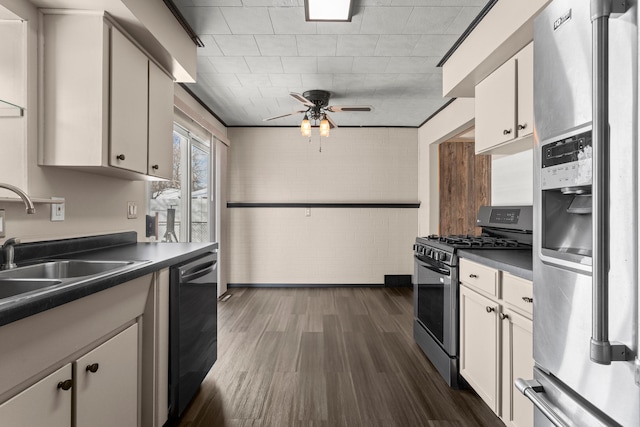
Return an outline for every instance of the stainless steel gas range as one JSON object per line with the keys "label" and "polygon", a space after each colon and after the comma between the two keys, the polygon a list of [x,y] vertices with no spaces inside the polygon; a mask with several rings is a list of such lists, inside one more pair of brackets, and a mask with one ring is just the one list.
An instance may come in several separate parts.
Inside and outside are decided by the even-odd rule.
{"label": "stainless steel gas range", "polygon": [[477,225],[483,229],[480,236],[437,236],[417,237],[414,246],[414,273],[413,277],[414,299],[414,338],[425,354],[451,387],[460,388],[464,383],[459,374],[458,362],[459,350],[459,331],[458,290],[459,286],[458,257],[458,249],[502,249],[507,250],[530,249],[532,241],[532,206],[482,206],[478,213]]}

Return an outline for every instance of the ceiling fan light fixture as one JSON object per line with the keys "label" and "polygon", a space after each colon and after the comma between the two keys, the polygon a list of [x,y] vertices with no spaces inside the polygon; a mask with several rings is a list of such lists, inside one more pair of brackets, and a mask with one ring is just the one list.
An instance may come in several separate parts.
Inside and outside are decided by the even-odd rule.
{"label": "ceiling fan light fixture", "polygon": [[351,22],[351,18],[352,0],[305,0],[305,17],[306,21]]}
{"label": "ceiling fan light fixture", "polygon": [[320,128],[320,136],[323,137],[329,137],[330,130],[330,126],[329,122],[326,117],[327,116],[323,116],[323,118],[320,123],[319,130]]}
{"label": "ceiling fan light fixture", "polygon": [[300,129],[303,136],[308,137],[311,135],[311,126],[310,122],[307,117],[306,115],[305,117],[301,123]]}

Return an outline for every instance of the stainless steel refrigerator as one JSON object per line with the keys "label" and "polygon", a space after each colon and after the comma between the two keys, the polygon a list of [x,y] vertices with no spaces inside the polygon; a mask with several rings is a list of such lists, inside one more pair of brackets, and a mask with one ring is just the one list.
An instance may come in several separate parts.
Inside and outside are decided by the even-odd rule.
{"label": "stainless steel refrigerator", "polygon": [[534,379],[519,379],[516,386],[535,404],[535,426],[558,425],[594,426],[601,425],[640,426],[640,398],[638,352],[638,57],[638,1],[554,0],[536,17],[534,25],[534,272]]}

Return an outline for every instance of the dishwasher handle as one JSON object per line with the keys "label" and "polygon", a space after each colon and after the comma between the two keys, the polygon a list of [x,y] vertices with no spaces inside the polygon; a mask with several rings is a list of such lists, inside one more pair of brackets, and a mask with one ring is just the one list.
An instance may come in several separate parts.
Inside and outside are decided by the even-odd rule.
{"label": "dishwasher handle", "polygon": [[213,272],[215,269],[217,263],[216,259],[212,261],[208,261],[202,264],[199,264],[194,267],[191,267],[185,270],[180,269],[180,283],[184,283],[201,278],[201,277]]}
{"label": "dishwasher handle", "polygon": [[570,427],[557,413],[556,409],[544,396],[544,389],[538,381],[534,380],[525,380],[518,378],[515,382],[516,388],[533,403],[535,407],[541,411],[556,427]]}

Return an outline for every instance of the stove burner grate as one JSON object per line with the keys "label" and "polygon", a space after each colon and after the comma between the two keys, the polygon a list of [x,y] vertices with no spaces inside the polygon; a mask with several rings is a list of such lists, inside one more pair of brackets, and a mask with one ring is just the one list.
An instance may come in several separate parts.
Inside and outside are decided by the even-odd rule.
{"label": "stove burner grate", "polygon": [[448,236],[430,235],[426,239],[437,241],[458,248],[469,248],[473,249],[486,248],[515,248],[528,247],[528,245],[522,243],[515,239],[503,238],[487,236],[455,235]]}

